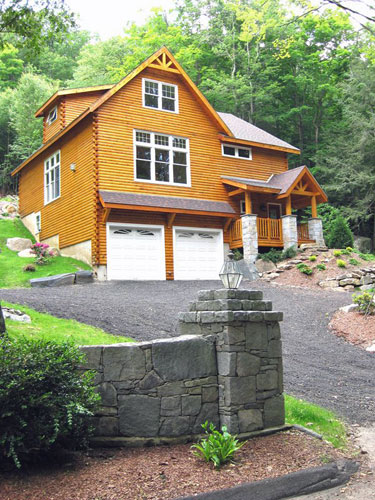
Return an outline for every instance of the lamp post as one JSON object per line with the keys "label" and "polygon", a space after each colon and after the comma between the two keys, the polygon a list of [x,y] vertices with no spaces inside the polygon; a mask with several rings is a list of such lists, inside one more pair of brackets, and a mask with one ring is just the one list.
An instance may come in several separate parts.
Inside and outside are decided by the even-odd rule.
{"label": "lamp post", "polygon": [[234,259],[234,254],[230,251],[227,256],[227,260],[225,261],[219,274],[221,280],[225,288],[232,289],[237,289],[241,282],[243,275],[241,272],[237,263]]}

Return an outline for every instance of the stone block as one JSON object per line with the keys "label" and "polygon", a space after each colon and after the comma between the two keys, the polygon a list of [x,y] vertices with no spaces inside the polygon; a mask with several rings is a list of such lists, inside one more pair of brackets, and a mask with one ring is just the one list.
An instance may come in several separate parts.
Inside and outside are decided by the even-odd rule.
{"label": "stone block", "polygon": [[181,399],[182,407],[182,415],[191,416],[195,416],[199,414],[201,408],[202,400],[201,396],[199,395],[183,395]]}
{"label": "stone block", "polygon": [[219,299],[215,301],[219,306],[221,308],[218,310],[229,311],[231,310],[234,311],[242,310],[242,301],[237,299]]}
{"label": "stone block", "polygon": [[122,436],[128,436],[151,437],[158,435],[160,419],[160,402],[159,398],[142,395],[126,395],[124,396],[119,396],[119,430]]}
{"label": "stone block", "polygon": [[97,390],[101,397],[101,403],[99,404],[106,406],[116,406],[117,404],[117,393],[116,389],[111,383],[105,382],[97,386]]}
{"label": "stone block", "polygon": [[214,322],[233,322],[234,320],[234,315],[233,311],[218,311],[214,313]]}
{"label": "stone block", "polygon": [[277,339],[272,339],[274,340],[269,341],[268,348],[268,356],[274,358],[283,356],[282,355],[282,349],[281,340]]}
{"label": "stone block", "polygon": [[217,360],[218,374],[224,376],[236,376],[236,358],[237,354],[233,352],[217,352]]}
{"label": "stone block", "polygon": [[74,284],[75,280],[75,273],[67,273],[65,274],[61,274],[47,277],[30,279],[31,287],[54,287],[61,286],[70,285]]}
{"label": "stone block", "polygon": [[118,436],[119,430],[119,419],[116,417],[107,416],[103,416],[96,419],[95,434],[97,436],[105,437],[112,436]]}
{"label": "stone block", "polygon": [[195,312],[180,312],[178,318],[179,316],[179,321],[187,323],[193,323],[197,322],[197,313]]}
{"label": "stone block", "polygon": [[247,321],[252,322],[260,322],[264,320],[264,317],[265,313],[260,311],[248,311],[247,314]]}
{"label": "stone block", "polygon": [[213,402],[217,402],[218,398],[218,387],[216,386],[210,386],[208,387],[202,387],[202,402],[204,403]]}
{"label": "stone block", "polygon": [[103,346],[80,346],[80,350],[84,353],[85,357],[85,361],[83,365],[85,368],[90,369],[99,370],[101,365],[102,355]]}
{"label": "stone block", "polygon": [[230,325],[226,325],[228,326],[224,326],[222,338],[225,343],[230,345],[233,344],[237,344],[241,343],[245,341],[245,326],[238,326],[238,327]]}
{"label": "stone block", "polygon": [[158,374],[153,371],[151,371],[140,381],[139,386],[140,390],[145,390],[152,389],[159,386],[163,384],[163,380],[158,376]]}
{"label": "stone block", "polygon": [[279,426],[284,425],[285,421],[285,414],[284,399],[283,395],[279,395],[269,399],[265,400],[264,405],[264,427],[266,428]]}
{"label": "stone block", "polygon": [[232,299],[241,298],[237,296],[237,294],[238,290],[232,289],[220,289],[214,291],[214,298],[217,299]]}
{"label": "stone block", "polygon": [[215,346],[203,337],[191,337],[179,337],[153,342],[152,349],[152,357],[155,370],[164,381],[171,381],[198,378],[217,374],[216,365]]}
{"label": "stone block", "polygon": [[278,322],[283,320],[283,312],[271,311],[267,311],[263,313],[265,321],[270,322],[276,321]]}
{"label": "stone block", "polygon": [[238,413],[239,425],[239,432],[242,433],[247,432],[251,432],[263,428],[263,418],[261,410],[257,409],[248,409],[244,410],[240,410]]}
{"label": "stone block", "polygon": [[233,311],[234,321],[245,322],[248,320],[249,313],[250,314],[252,314],[252,312],[242,311]]}
{"label": "stone block", "polygon": [[196,302],[196,311],[215,311],[222,310],[220,302],[215,300],[209,300],[205,301],[200,301]]}
{"label": "stone block", "polygon": [[145,356],[144,352],[138,345],[129,343],[124,345],[113,344],[103,348],[103,365],[104,381],[120,381],[128,379],[141,379],[146,375]]}
{"label": "stone block", "polygon": [[373,283],[373,278],[367,274],[360,279],[360,284],[363,285],[369,285]]}
{"label": "stone block", "polygon": [[189,416],[178,416],[176,417],[169,417],[165,418],[161,426],[160,431],[160,436],[174,437],[188,434],[190,430],[190,420]]}
{"label": "stone block", "polygon": [[224,426],[226,426],[229,433],[233,434],[237,434],[241,431],[239,431],[239,426],[238,415],[236,414],[226,415],[228,414],[221,414],[220,417],[220,429]]}
{"label": "stone block", "polygon": [[246,350],[266,350],[268,345],[267,328],[266,323],[262,322],[253,322],[255,323],[250,323],[246,325],[245,335],[246,341]]}
{"label": "stone block", "polygon": [[[215,322],[215,313],[210,311],[203,311],[197,313],[197,320],[202,323],[211,323]],[[187,313],[190,314],[194,314],[192,313]]]}
{"label": "stone block", "polygon": [[76,284],[91,283],[95,280],[94,279],[93,272],[91,271],[86,270],[82,271],[77,271],[75,274],[75,280]]}
{"label": "stone block", "polygon": [[200,324],[194,323],[186,323],[182,321],[183,322],[180,321],[177,327],[180,334],[184,336],[189,335],[200,335],[205,333],[202,328]]}
{"label": "stone block", "polygon": [[217,403],[204,403],[201,407],[200,411],[196,419],[193,429],[193,434],[198,434],[203,433],[203,429],[202,429],[201,425],[205,423],[206,421],[211,422],[217,427],[219,426],[219,422],[218,405]]}
{"label": "stone block", "polygon": [[267,370],[266,372],[258,374],[256,378],[256,382],[257,388],[258,391],[262,391],[278,389],[278,374],[276,370]]}
{"label": "stone block", "polygon": [[245,376],[257,375],[260,369],[261,362],[260,358],[247,352],[237,353],[237,375],[241,377]]}
{"label": "stone block", "polygon": [[118,410],[117,406],[115,407],[110,407],[101,405],[97,411],[96,410],[96,415],[101,416],[117,416],[118,414]]}
{"label": "stone block", "polygon": [[167,397],[162,397],[161,400],[161,409],[160,414],[166,416],[176,416],[181,415],[181,397],[179,396],[171,396]]}
{"label": "stone block", "polygon": [[256,402],[256,381],[255,376],[249,376],[247,377],[225,377],[224,382],[224,393],[225,405],[227,406],[244,404],[248,402]]}
{"label": "stone block", "polygon": [[169,396],[178,395],[186,393],[186,389],[181,381],[178,381],[174,382],[170,382],[158,387],[157,390],[159,396]]}
{"label": "stone block", "polygon": [[280,326],[278,322],[267,323],[267,333],[268,341],[280,339],[281,334],[280,330]]}
{"label": "stone block", "polygon": [[198,300],[201,301],[212,300],[215,298],[216,298],[214,294],[214,290],[200,290],[202,291],[198,291]]}

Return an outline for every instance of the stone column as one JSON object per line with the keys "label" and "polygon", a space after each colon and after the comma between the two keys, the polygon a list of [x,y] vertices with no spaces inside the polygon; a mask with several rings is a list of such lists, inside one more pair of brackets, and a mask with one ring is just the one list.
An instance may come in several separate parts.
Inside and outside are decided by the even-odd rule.
{"label": "stone column", "polygon": [[317,245],[324,247],[326,246],[325,243],[323,235],[323,231],[322,220],[319,218],[310,218],[308,221],[309,238],[315,241]]}
{"label": "stone column", "polygon": [[282,357],[279,322],[282,318],[282,312],[272,312],[272,302],[262,300],[262,291],[221,289],[198,292],[198,301],[191,303],[189,313],[180,313],[180,332],[186,334],[214,335],[216,339],[217,368],[219,389],[219,407],[220,425],[226,425],[230,433],[242,434],[284,425],[285,415],[284,410]]}
{"label": "stone column", "polygon": [[297,215],[285,215],[281,217],[282,221],[283,246],[284,250],[294,246],[296,250],[298,246],[297,218]]}
{"label": "stone column", "polygon": [[252,264],[254,263],[258,254],[258,245],[257,222],[257,214],[247,214],[241,216],[242,226],[243,252],[244,259],[247,263]]}

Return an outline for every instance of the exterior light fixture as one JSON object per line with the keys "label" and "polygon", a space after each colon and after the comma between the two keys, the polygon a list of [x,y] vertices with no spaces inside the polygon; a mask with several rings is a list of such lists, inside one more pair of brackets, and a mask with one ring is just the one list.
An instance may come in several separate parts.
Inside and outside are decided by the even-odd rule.
{"label": "exterior light fixture", "polygon": [[70,170],[73,172],[77,171],[76,170],[76,165],[75,163],[71,163],[70,166]]}
{"label": "exterior light fixture", "polygon": [[243,275],[241,272],[237,263],[234,259],[234,255],[232,252],[228,252],[227,260],[224,263],[222,268],[219,274],[221,280],[225,288],[232,289],[237,289],[241,282]]}

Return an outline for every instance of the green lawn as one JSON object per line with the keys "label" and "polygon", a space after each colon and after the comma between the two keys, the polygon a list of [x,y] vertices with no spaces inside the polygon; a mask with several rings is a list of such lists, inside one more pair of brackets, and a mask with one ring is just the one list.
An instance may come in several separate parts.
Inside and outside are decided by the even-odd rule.
{"label": "green lawn", "polygon": [[89,265],[81,261],[67,257],[53,257],[48,264],[38,266],[35,264],[36,272],[26,272],[22,269],[28,264],[34,264],[34,258],[24,258],[18,257],[17,252],[10,251],[6,246],[7,238],[18,237],[29,238],[34,242],[35,240],[19,219],[1,219],[0,224],[0,288],[7,288],[26,287],[30,286],[29,281],[32,278],[37,278],[55,275],[65,273],[75,272],[79,270],[87,270],[91,269]]}
{"label": "green lawn", "polygon": [[26,338],[50,340],[56,342],[62,342],[70,340],[77,345],[87,345],[110,344],[134,341],[127,337],[117,336],[107,333],[101,329],[72,320],[61,319],[47,314],[38,312],[25,306],[3,302],[1,306],[5,306],[20,310],[29,315],[31,319],[31,323],[24,323],[6,319],[6,327],[8,335],[12,338],[18,338],[22,336]]}
{"label": "green lawn", "polygon": [[296,424],[301,425],[322,435],[325,440],[330,442],[337,448],[343,448],[347,445],[346,428],[343,422],[332,412],[326,409],[303,400],[297,399],[289,395],[285,395],[286,419],[287,424]]}

